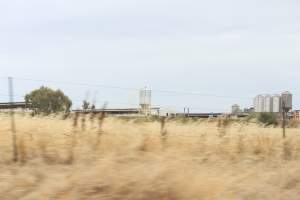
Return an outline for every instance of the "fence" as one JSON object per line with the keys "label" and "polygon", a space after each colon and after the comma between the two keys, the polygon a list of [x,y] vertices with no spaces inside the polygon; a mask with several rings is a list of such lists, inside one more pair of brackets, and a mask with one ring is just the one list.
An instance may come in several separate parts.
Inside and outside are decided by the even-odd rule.
{"label": "fence", "polygon": [[[10,109],[11,125],[12,140],[13,148],[13,159],[16,163],[18,160],[17,135],[15,117],[14,115],[15,113],[14,109],[20,108],[23,109],[28,109],[33,108],[32,104],[24,102],[15,102],[14,97],[24,98],[24,95],[18,95],[14,94],[14,79],[11,77],[7,78],[8,82],[8,94],[1,94],[9,97],[10,102],[6,103],[0,103],[0,109]],[[139,104],[129,104],[123,102],[124,104],[129,105],[133,105],[138,108],[127,109],[110,109],[102,110],[104,109],[82,110],[75,110],[76,113],[84,113],[88,112],[95,111],[100,114],[98,118],[99,122],[99,133],[102,133],[102,127],[105,116],[105,113],[109,113],[120,114],[125,113],[136,114],[140,113],[138,109]],[[16,80],[25,81],[31,81],[41,83],[48,83],[63,84],[80,86],[89,87],[94,87],[115,89],[125,91],[136,91],[138,95],[139,89],[133,88],[120,87],[104,85],[96,84],[92,84],[69,82],[64,82],[41,80],[28,79],[20,78],[16,78]],[[217,95],[207,94],[203,94],[195,92],[188,92],[165,90],[154,90],[152,91],[163,94],[182,95],[195,96],[216,98],[221,99],[241,99],[249,101],[253,98],[245,97],[238,97]],[[165,129],[165,118],[162,118],[161,123],[161,134],[164,141],[167,136],[167,132]],[[194,114],[189,112],[187,116],[190,117],[203,117],[203,114]],[[285,113],[283,116],[283,135],[285,138]],[[187,106],[162,106],[165,107],[175,107],[186,110]],[[77,127],[78,123],[78,117],[79,116],[75,115],[74,126]],[[214,116],[220,115],[222,113],[209,113],[208,116],[212,114]],[[200,108],[192,107],[188,107],[188,110],[193,109],[202,109]],[[85,129],[84,125],[84,121],[82,121],[82,130]],[[76,102],[83,102],[77,99]],[[5,79],[2,76],[1,79]],[[97,101],[94,99],[94,103]],[[84,118],[81,119],[84,120]]]}

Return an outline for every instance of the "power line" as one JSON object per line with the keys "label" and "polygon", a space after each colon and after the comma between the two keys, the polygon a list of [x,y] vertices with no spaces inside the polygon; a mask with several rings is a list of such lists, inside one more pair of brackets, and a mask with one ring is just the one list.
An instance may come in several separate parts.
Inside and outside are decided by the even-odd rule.
{"label": "power line", "polygon": [[136,91],[140,90],[136,88],[129,88],[125,87],[115,86],[100,84],[82,83],[76,82],[62,81],[44,80],[38,79],[20,78],[16,77],[18,78],[13,78],[17,80],[29,81],[36,82],[53,83],[59,84],[72,85],[82,86],[93,87],[111,88],[112,89],[129,90],[138,90]]}
{"label": "power line", "polygon": [[[137,91],[141,90],[139,88],[135,88],[116,86],[100,84],[82,83],[77,82],[59,81],[48,80],[36,79],[24,78],[18,77],[13,79],[16,79],[14,80],[29,81],[35,82],[52,83],[58,84],[73,85],[89,87],[97,87],[114,89],[125,90],[129,90]],[[248,100],[253,98],[251,97],[240,97],[223,95],[207,94],[196,92],[188,92],[182,91],[168,90],[156,89],[152,89],[153,92],[169,94],[182,95],[200,96],[204,97],[208,97],[221,98],[226,99],[224,98],[231,99],[243,99]],[[1,78],[7,78],[5,77],[0,77]]]}
{"label": "power line", "polygon": [[[138,107],[141,106],[137,103],[133,103],[123,102],[115,101],[104,100],[100,101],[96,101],[96,103],[108,103],[124,105],[134,106]],[[157,107],[165,109],[182,109],[188,106],[169,105],[153,105],[153,107]],[[216,108],[198,107],[188,107],[189,109],[198,110],[215,110],[226,111],[226,109]],[[73,102],[82,103],[84,100],[79,99],[75,98],[71,98]],[[0,92],[0,96],[10,97],[9,96],[9,94],[1,93]],[[17,95],[16,93],[15,97],[24,98],[25,98],[25,95]]]}
{"label": "power line", "polygon": [[[139,91],[140,89],[135,88],[131,88],[115,86],[98,84],[82,83],[76,82],[58,81],[46,80],[38,79],[22,78],[18,77],[20,78],[15,78],[15,80],[26,81],[38,82],[47,83],[53,83],[60,84],[75,85],[82,86],[95,87],[110,88],[124,90],[130,90]],[[220,98],[241,99],[250,99],[250,97],[240,97],[226,96],[210,94],[205,94],[194,92],[175,91],[169,90],[158,90],[154,89],[153,92],[166,93],[180,95],[189,95],[202,96]],[[205,109],[206,110],[218,110],[227,111],[227,109],[210,108],[198,107],[181,106],[175,105],[177,106],[171,105],[167,105],[161,106],[163,105],[156,105],[158,106],[153,105],[153,106],[168,109],[182,109],[186,107],[189,107],[190,109],[201,110]],[[100,101],[103,102],[110,102],[114,104],[121,104],[126,105],[139,106],[139,104],[131,104],[127,102],[126,103],[122,102],[106,101]],[[75,102],[81,102],[84,100],[79,100],[71,99]],[[0,79],[7,79],[7,77],[0,77]],[[6,94],[0,94],[2,96],[9,96]],[[24,98],[24,96],[18,95],[15,96],[19,97],[17,96]],[[105,97],[101,96],[103,97],[101,98],[107,98]]]}

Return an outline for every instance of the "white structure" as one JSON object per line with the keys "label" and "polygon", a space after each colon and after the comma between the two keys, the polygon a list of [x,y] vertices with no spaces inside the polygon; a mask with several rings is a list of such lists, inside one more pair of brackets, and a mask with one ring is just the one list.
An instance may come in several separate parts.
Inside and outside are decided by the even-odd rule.
{"label": "white structure", "polygon": [[265,95],[264,104],[264,112],[273,112],[273,97],[270,95]]}
{"label": "white structure", "polygon": [[278,94],[272,95],[267,94],[263,95],[259,95],[254,98],[254,110],[259,113],[262,112],[271,112],[278,113],[282,111],[283,101],[285,106],[288,110],[292,109],[292,94],[289,92],[284,92],[280,95],[276,95]]}
{"label": "white structure", "polygon": [[256,96],[255,98],[254,96],[253,105],[255,112],[258,112],[259,108],[258,104],[259,106],[258,100],[258,96]]}
{"label": "white structure", "polygon": [[264,112],[265,108],[265,95],[259,95],[255,97],[254,100],[254,106],[255,112]]}
{"label": "white structure", "polygon": [[279,95],[273,95],[273,111],[274,113],[278,113],[281,112],[281,96]]}
{"label": "white structure", "polygon": [[147,115],[151,114],[151,101],[152,91],[146,88],[145,88],[141,90],[140,91],[140,105],[141,113]]}
{"label": "white structure", "polygon": [[236,114],[241,113],[241,110],[239,105],[238,104],[234,104],[232,107],[232,114]]}
{"label": "white structure", "polygon": [[255,112],[258,112],[259,108],[259,103],[258,96],[256,96],[253,101],[253,105]]}

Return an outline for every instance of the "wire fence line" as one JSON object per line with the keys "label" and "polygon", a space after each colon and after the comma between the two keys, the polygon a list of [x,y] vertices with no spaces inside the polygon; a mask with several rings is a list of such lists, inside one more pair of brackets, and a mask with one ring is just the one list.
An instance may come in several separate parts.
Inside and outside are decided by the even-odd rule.
{"label": "wire fence line", "polygon": [[[78,82],[58,81],[42,79],[34,79],[28,78],[14,77],[14,80],[27,81],[34,82],[51,83],[58,84],[71,85],[76,86],[74,85],[80,86],[104,88],[112,89],[125,90],[129,90],[138,91],[142,88],[136,88],[117,86],[101,84],[85,83]],[[204,97],[211,97],[225,99],[244,99],[248,100],[253,98],[252,97],[232,96],[224,95],[210,94],[206,94],[198,92],[186,91],[167,90],[161,89],[151,89],[151,91],[159,93],[165,93],[179,95],[199,96]],[[7,79],[7,77],[0,77],[0,79]]]}
{"label": "wire fence line", "polygon": [[[172,105],[167,105],[157,104],[151,106],[156,107],[174,109],[182,109],[187,108],[195,110],[212,110],[216,109],[221,111],[225,111],[227,110],[222,108],[218,108],[200,107],[192,107],[188,106]],[[92,102],[96,104],[99,103],[111,103],[116,104],[130,106],[134,106],[136,107],[141,106],[137,103],[132,103],[116,101],[104,100],[100,100],[102,101],[96,100],[98,101]],[[82,103],[84,100],[77,98],[79,99],[76,99],[72,98],[72,102]],[[9,97],[9,94],[0,93],[0,97],[1,96]],[[24,98],[25,98],[25,95],[14,95],[15,97]]]}
{"label": "wire fence line", "polygon": [[[163,146],[166,146],[166,142],[168,138],[173,136],[191,138],[201,138],[202,136],[203,135],[199,135],[185,134],[184,133],[178,134],[171,134],[168,132],[168,128],[166,126],[167,120],[166,122],[166,117],[159,117],[159,121],[157,122],[161,123],[160,133],[160,137],[159,137],[161,141]],[[12,144],[12,154],[13,152],[12,158],[13,162],[18,162],[19,160],[19,155],[17,143],[18,136],[16,128],[16,123],[14,113],[14,109],[12,106],[10,109],[11,126]],[[81,131],[85,131],[86,127],[85,125],[86,121],[86,117],[78,112],[75,113],[74,124],[74,133],[72,132],[70,136],[74,137],[75,133],[79,130],[80,130],[80,126],[77,124],[81,123]],[[14,94],[14,88],[13,79],[14,78],[10,77],[6,80],[8,80],[8,89],[9,93],[7,94],[0,91],[0,95],[2,96],[9,97],[9,103],[13,104],[14,102],[14,97],[20,97],[24,98],[26,96],[22,95]],[[98,133],[99,137],[105,132],[102,127],[103,126],[103,122],[106,114],[103,108],[102,112],[101,110],[98,116],[97,116],[99,121],[98,126]],[[225,129],[225,125],[222,125],[218,131],[221,133],[219,137],[223,137],[225,133],[226,135]],[[82,102],[84,100],[74,99],[74,101]],[[139,106],[139,104],[133,104],[131,105]],[[91,122],[92,124],[94,119],[92,117]],[[92,112],[91,116],[95,117],[96,118]],[[217,119],[222,121],[222,118]],[[218,98],[223,98],[220,96],[218,96]],[[285,119],[283,119],[283,122],[285,122]],[[285,131],[284,133],[284,139],[285,137]],[[80,119],[78,119],[79,117],[78,116],[80,115]],[[128,105],[128,103],[124,104]],[[104,108],[107,106],[103,106]],[[192,109],[196,109],[195,107]],[[215,97],[217,97],[216,94]],[[108,101],[103,101],[106,102]],[[199,109],[201,108],[196,108]]]}
{"label": "wire fence line", "polygon": [[[13,79],[14,78],[10,77],[6,80],[8,80],[8,88],[9,94],[3,93],[1,91],[0,95],[3,96],[9,97],[9,103],[11,104],[10,111],[11,125],[12,147],[12,161],[14,162],[18,162],[21,160],[19,155],[18,138],[21,135],[18,135],[15,118],[15,111],[13,106],[14,102],[14,97],[20,97],[24,98],[25,96],[24,95],[14,94],[14,86]],[[80,130],[84,132],[86,129],[86,117],[77,112],[75,114],[73,126],[74,126],[74,131],[71,136],[74,140],[74,135]],[[166,125],[167,121],[166,122],[166,117],[159,117],[159,119],[158,123],[161,123],[160,133],[159,138],[161,141],[164,147],[169,136],[172,136],[172,134],[169,134],[167,129],[165,125]],[[96,117],[96,115],[91,114],[91,124],[93,124],[94,118],[99,118],[98,119],[99,123],[98,124],[98,137],[99,137],[105,132],[102,127],[103,127],[103,122],[106,114],[105,111],[101,111],[101,113]],[[198,135],[178,134],[174,134],[174,136],[181,137],[186,137],[197,138],[201,137],[201,135],[197,136]],[[82,100],[76,99],[74,100],[82,102]],[[133,104],[137,106],[139,105],[137,104]],[[79,125],[79,124],[81,125],[81,130]]]}
{"label": "wire fence line", "polygon": [[[100,88],[113,89],[125,91],[133,91],[138,92],[142,88],[138,88],[124,87],[111,85],[101,84],[87,83],[68,81],[59,81],[42,79],[38,79],[19,77],[14,77],[13,79],[18,81],[37,82],[37,83],[65,85],[78,86],[96,88]],[[162,97],[168,94],[178,96],[190,96],[191,98],[198,97],[209,97],[212,99],[221,99],[225,100],[225,99],[229,100],[230,99],[235,100],[252,101],[252,97],[243,97],[231,96],[212,94],[205,94],[197,92],[183,91],[170,90],[158,89],[150,89],[155,94],[163,94]],[[222,112],[228,112],[230,109],[218,108],[214,107],[212,108],[204,106],[199,107],[197,106],[177,105],[165,104],[153,104],[152,107],[159,107],[166,110],[184,110],[185,108],[189,108],[189,110],[194,110],[201,111],[205,110],[207,112],[215,111]],[[112,101],[111,99],[104,96],[100,96],[100,98],[105,99],[100,101],[94,100],[89,102],[93,104],[108,102],[111,106],[113,104],[127,106],[132,106],[139,107],[139,103],[134,103],[122,101]],[[72,101],[77,103],[76,104],[78,108],[84,100],[88,100],[81,97],[72,97]],[[22,99],[24,99],[25,95],[15,94],[15,97]],[[0,96],[8,96],[10,95],[0,91]],[[2,76],[0,79],[8,79]],[[98,98],[98,92],[97,95]]]}

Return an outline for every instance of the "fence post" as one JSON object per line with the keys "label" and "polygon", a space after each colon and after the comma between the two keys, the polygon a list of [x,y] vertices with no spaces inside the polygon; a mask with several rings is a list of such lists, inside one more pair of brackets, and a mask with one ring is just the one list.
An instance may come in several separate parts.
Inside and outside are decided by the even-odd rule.
{"label": "fence post", "polygon": [[284,140],[286,137],[286,113],[285,102],[282,102],[282,124],[283,138]]}
{"label": "fence post", "polygon": [[161,116],[160,123],[161,127],[160,128],[161,140],[163,145],[165,145],[167,138],[167,131],[165,127],[166,123],[166,118],[164,115],[162,118]]}
{"label": "fence post", "polygon": [[11,126],[12,138],[13,156],[13,161],[16,162],[18,161],[18,155],[17,142],[16,129],[15,120],[13,104],[14,104],[14,98],[13,83],[13,79],[12,77],[8,77],[8,87],[9,91],[10,103],[11,108],[10,108]]}

